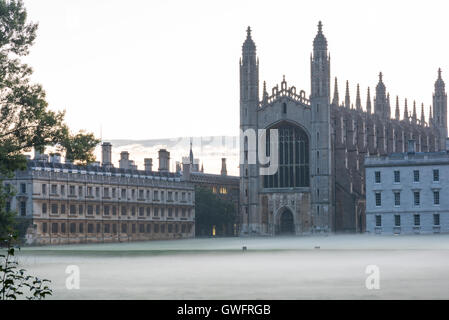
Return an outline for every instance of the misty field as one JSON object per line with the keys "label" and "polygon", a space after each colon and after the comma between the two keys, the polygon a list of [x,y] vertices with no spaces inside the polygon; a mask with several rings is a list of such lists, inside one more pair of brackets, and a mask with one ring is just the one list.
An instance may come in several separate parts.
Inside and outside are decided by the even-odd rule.
{"label": "misty field", "polygon": [[[362,235],[339,235],[333,236],[258,238],[221,238],[163,241],[22,248],[18,261],[32,274],[52,280],[53,296],[49,299],[449,299],[449,235],[384,236]],[[379,273],[379,289],[366,289],[367,266],[377,266]],[[66,279],[74,275],[65,273],[68,266],[79,268],[79,289],[66,289]],[[243,246],[247,247],[247,251],[242,251]]]}

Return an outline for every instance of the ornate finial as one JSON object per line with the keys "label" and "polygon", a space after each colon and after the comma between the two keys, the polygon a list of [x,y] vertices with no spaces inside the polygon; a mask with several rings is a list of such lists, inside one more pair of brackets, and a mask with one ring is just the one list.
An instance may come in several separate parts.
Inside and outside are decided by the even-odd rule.
{"label": "ornate finial", "polygon": [[251,36],[251,30],[250,26],[248,26],[247,31],[247,37],[250,38]]}
{"label": "ornate finial", "polygon": [[263,84],[263,89],[265,93],[266,91],[266,81],[264,81]]}
{"label": "ornate finial", "polygon": [[323,22],[319,21],[318,26],[318,32],[321,33],[322,33],[322,23]]}
{"label": "ornate finial", "polygon": [[379,74],[379,82],[382,82],[382,79],[383,75],[381,71]]}
{"label": "ornate finial", "polygon": [[285,75],[283,75],[283,82],[285,82]]}
{"label": "ornate finial", "polygon": [[438,78],[441,79],[441,74],[442,72],[440,67],[438,70]]}

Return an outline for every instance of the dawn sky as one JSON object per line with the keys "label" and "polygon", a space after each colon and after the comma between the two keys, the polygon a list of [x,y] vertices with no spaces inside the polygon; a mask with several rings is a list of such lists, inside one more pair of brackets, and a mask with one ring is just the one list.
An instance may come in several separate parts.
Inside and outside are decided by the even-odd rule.
{"label": "dawn sky", "polygon": [[447,36],[449,21],[446,1],[240,1],[189,1],[43,0],[25,0],[30,20],[39,23],[38,37],[26,61],[35,69],[33,79],[45,88],[51,109],[67,109],[66,119],[71,128],[92,131],[105,139],[149,139],[194,136],[237,135],[239,126],[239,73],[238,64],[247,26],[251,26],[260,61],[260,81],[266,80],[269,91],[286,76],[287,83],[310,93],[310,55],[318,21],[322,19],[331,57],[331,76],[339,79],[340,100],[343,100],[345,82],[349,79],[352,100],[355,100],[356,84],[360,83],[364,109],[368,85],[373,92],[381,70],[384,75],[384,81],[393,101],[398,94],[400,98],[401,117],[405,98],[409,99],[409,111],[414,99],[419,106],[418,117],[423,101],[427,118],[438,67],[442,68],[444,81],[449,82],[449,44]]}

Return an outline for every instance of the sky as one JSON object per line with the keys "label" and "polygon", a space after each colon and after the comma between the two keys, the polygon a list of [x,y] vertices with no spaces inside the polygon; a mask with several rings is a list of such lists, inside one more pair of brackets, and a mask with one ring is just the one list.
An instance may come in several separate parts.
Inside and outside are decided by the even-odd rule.
{"label": "sky", "polygon": [[30,54],[25,60],[34,68],[33,80],[44,85],[51,110],[66,110],[66,121],[74,131],[83,129],[94,133],[103,140],[120,139],[151,139],[198,136],[238,135],[239,126],[239,60],[247,26],[251,26],[260,62],[260,81],[267,81],[268,90],[282,81],[283,74],[289,86],[294,85],[310,94],[310,55],[319,20],[323,21],[323,31],[327,38],[331,60],[331,77],[338,77],[341,101],[346,80],[350,82],[351,96],[354,102],[357,82],[361,85],[363,108],[366,100],[366,90],[369,85],[373,91],[381,71],[388,91],[392,97],[400,96],[402,114],[404,97],[419,104],[424,103],[427,118],[438,68],[442,67],[444,80],[449,82],[449,42],[447,36],[449,25],[447,1],[271,1],[129,0],[24,0],[30,20],[39,23],[38,35]]}

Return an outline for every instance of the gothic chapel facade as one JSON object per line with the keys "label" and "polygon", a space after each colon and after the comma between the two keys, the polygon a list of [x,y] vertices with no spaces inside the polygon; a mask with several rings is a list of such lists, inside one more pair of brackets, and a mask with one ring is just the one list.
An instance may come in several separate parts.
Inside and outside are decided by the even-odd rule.
{"label": "gothic chapel facade", "polygon": [[[447,135],[447,96],[444,83],[439,69],[429,116],[426,121],[423,105],[418,118],[415,102],[409,114],[407,100],[402,118],[399,109],[399,100],[396,96],[395,117],[391,117],[390,97],[380,74],[372,102],[368,88],[366,105],[363,110],[358,85],[355,106],[351,101],[347,81],[344,102],[340,102],[336,78],[333,97],[331,101],[330,76],[330,60],[327,49],[327,43],[320,21],[313,45],[313,53],[311,57],[311,92],[308,98],[303,90],[298,92],[295,86],[288,87],[285,78],[268,93],[264,82],[261,100],[259,96],[259,61],[256,55],[256,48],[248,26],[247,37],[242,48],[242,57],[240,61],[240,124],[241,134],[240,193],[241,234],[273,235],[280,234],[307,234],[319,232],[363,232],[365,227],[364,157],[370,155],[382,155],[406,151],[408,139],[415,139],[417,152],[438,151],[445,150],[445,142]],[[279,167],[275,174],[265,175],[260,173],[263,167],[258,158],[251,162],[251,151],[257,153],[262,143],[266,149],[266,155],[271,156],[270,152],[278,152]],[[258,139],[256,146],[251,145],[251,131],[256,132],[260,129],[267,129],[266,139]],[[270,150],[270,129],[278,129],[276,150]]]}

